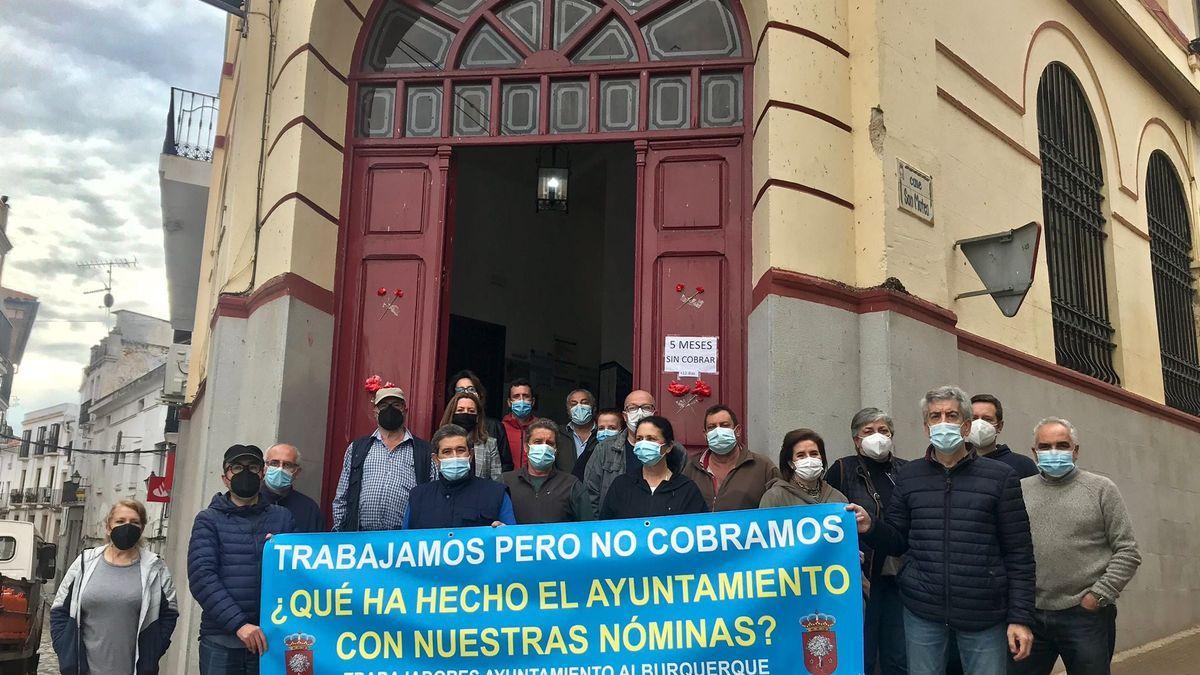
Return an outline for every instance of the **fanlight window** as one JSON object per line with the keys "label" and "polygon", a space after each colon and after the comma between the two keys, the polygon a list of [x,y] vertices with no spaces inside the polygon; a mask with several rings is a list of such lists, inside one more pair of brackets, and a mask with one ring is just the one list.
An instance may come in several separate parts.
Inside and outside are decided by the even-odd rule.
{"label": "fanlight window", "polygon": [[727,0],[390,0],[377,14],[358,74],[357,136],[365,138],[407,138],[660,131],[743,126],[743,87],[749,62],[740,21]]}

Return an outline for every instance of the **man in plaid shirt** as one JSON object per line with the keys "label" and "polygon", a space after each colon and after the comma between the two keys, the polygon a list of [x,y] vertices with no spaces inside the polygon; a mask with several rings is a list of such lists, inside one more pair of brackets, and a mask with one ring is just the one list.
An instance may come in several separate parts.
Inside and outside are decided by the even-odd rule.
{"label": "man in plaid shirt", "polygon": [[418,483],[426,483],[432,479],[436,470],[431,459],[431,447],[427,441],[413,436],[406,426],[407,403],[403,391],[396,386],[378,389],[373,399],[379,427],[371,435],[354,441],[346,450],[343,468],[333,503],[334,531],[401,530],[411,491]]}

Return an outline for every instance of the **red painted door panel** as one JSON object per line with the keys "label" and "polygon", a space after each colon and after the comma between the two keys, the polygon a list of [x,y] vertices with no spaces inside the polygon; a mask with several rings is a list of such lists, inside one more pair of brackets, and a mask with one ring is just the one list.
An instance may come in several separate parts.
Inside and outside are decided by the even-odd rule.
{"label": "red painted door panel", "polygon": [[348,219],[339,270],[336,316],[334,387],[326,470],[326,494],[330,497],[341,471],[342,447],[375,427],[373,408],[362,383],[374,373],[404,389],[409,405],[409,426],[416,435],[428,438],[433,421],[433,404],[437,396],[437,364],[443,336],[442,302],[444,283],[449,148],[416,150],[390,150],[383,154],[360,154],[352,160]]}
{"label": "red painted door panel", "polygon": [[[744,416],[744,328],[746,304],[744,250],[748,238],[744,200],[745,165],[741,138],[731,139],[662,142],[639,144],[639,188],[642,200],[639,222],[637,305],[635,321],[635,385],[648,387],[659,403],[660,411],[671,420],[678,440],[694,450],[704,446],[703,411],[715,402],[725,403]],[[664,372],[664,345],[667,337],[717,337],[717,374],[702,374],[699,379],[711,386],[711,397],[672,395],[667,388],[675,378],[693,388],[698,380]]]}

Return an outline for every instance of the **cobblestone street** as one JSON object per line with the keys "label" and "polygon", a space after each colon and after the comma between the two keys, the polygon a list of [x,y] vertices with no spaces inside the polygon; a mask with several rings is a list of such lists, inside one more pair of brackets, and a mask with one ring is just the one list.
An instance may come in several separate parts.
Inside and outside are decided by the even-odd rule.
{"label": "cobblestone street", "polygon": [[57,659],[52,648],[49,624],[49,612],[47,608],[45,623],[42,633],[41,640],[41,645],[39,649],[40,658],[37,675],[57,675],[59,672]]}

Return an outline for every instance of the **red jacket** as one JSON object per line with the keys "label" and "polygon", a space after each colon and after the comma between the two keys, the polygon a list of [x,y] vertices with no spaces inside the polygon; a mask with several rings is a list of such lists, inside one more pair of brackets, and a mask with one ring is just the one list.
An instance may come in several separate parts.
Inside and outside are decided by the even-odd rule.
{"label": "red jacket", "polygon": [[524,434],[525,428],[538,418],[531,414],[524,423],[510,411],[500,420],[507,439],[512,458],[514,469],[519,470],[527,465],[526,450],[524,442]]}

